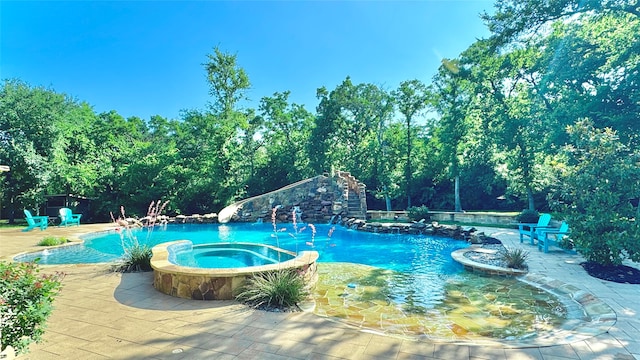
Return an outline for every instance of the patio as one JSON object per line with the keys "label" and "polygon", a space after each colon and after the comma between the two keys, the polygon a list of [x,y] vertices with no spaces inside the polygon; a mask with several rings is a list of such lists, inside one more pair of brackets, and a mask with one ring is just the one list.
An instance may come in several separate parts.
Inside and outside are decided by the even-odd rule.
{"label": "patio", "polygon": [[[513,348],[459,345],[386,336],[350,327],[335,321],[307,313],[271,313],[253,310],[233,301],[196,301],[177,298],[162,294],[152,287],[153,273],[114,274],[101,265],[81,265],[47,266],[44,272],[62,271],[66,273],[63,290],[54,303],[55,309],[49,320],[43,343],[31,345],[30,352],[17,359],[213,359],[492,359],[640,359],[640,285],[619,284],[592,278],[580,267],[581,257],[556,251],[545,254],[525,245],[530,252],[529,264],[530,272],[556,278],[593,294],[606,303],[616,312],[617,320],[609,332],[565,345],[542,347]],[[51,227],[42,232],[38,230],[22,233],[20,228],[0,228],[0,260],[7,260],[19,252],[41,249],[34,244],[44,236],[71,236],[109,228],[108,224],[63,228]],[[486,234],[498,238],[507,246],[520,246],[516,230],[484,228]],[[640,264],[626,263],[636,268]]]}

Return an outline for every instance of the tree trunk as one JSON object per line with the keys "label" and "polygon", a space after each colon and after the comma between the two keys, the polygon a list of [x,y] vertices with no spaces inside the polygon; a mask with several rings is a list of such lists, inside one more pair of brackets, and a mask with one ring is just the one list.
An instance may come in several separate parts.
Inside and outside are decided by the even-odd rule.
{"label": "tree trunk", "polygon": [[462,212],[462,211],[459,188],[459,177],[460,176],[456,175],[454,181],[454,190],[455,212]]}
{"label": "tree trunk", "polygon": [[527,191],[528,205],[528,209],[531,210],[535,210],[535,205],[534,201],[533,192],[532,190],[528,185],[526,191]]}
{"label": "tree trunk", "polygon": [[15,199],[12,195],[10,198],[10,201],[8,209],[9,210],[8,221],[9,224],[14,224],[15,222]]}
{"label": "tree trunk", "polygon": [[411,122],[411,118],[407,116],[407,160],[405,172],[407,187],[406,191],[407,195],[407,209],[411,207],[411,176],[412,178],[411,169],[411,130],[410,126]]}

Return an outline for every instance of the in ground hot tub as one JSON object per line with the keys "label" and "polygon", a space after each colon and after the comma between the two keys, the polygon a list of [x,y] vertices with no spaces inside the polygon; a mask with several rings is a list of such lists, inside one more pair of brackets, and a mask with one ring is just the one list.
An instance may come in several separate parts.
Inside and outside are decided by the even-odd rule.
{"label": "in ground hot tub", "polygon": [[237,268],[268,265],[295,259],[295,253],[284,250],[263,245],[250,243],[217,243],[211,244],[190,246],[189,244],[176,244],[169,247],[169,262],[182,266],[202,268],[215,268],[219,269],[228,268]]}
{"label": "in ground hot tub", "polygon": [[153,254],[151,264],[154,270],[154,287],[161,292],[177,297],[204,300],[226,300],[233,299],[236,291],[242,284],[246,278],[255,274],[284,269],[293,269],[299,271],[304,277],[306,283],[313,285],[317,279],[316,264],[318,253],[314,251],[303,251],[298,254],[267,245],[250,243],[221,243],[198,245],[193,245],[188,239],[156,245],[152,250]]}

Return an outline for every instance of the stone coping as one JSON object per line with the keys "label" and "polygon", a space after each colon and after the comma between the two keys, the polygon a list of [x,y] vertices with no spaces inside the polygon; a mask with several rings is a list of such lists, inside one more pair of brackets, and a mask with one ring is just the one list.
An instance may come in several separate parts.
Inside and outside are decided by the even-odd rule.
{"label": "stone coping", "polygon": [[152,248],[152,255],[151,264],[154,274],[154,288],[163,293],[177,297],[198,300],[229,300],[233,299],[248,277],[257,274],[284,269],[296,270],[301,274],[306,284],[313,287],[317,279],[317,267],[316,262],[319,256],[317,251],[302,251],[296,256],[291,252],[268,245],[252,243],[216,243],[216,245],[231,244],[235,245],[260,246],[295,256],[293,259],[275,264],[229,268],[200,268],[177,265],[169,261],[170,247],[183,245],[191,246],[192,242],[188,240],[178,240],[157,245]]}
{"label": "stone coping", "polygon": [[527,274],[527,270],[514,269],[510,268],[505,268],[487,264],[476,262],[466,257],[464,253],[471,252],[485,252],[487,250],[478,245],[472,245],[469,247],[457,250],[451,253],[451,255],[455,261],[463,265],[466,271],[484,273],[489,275],[510,276],[519,276]]}

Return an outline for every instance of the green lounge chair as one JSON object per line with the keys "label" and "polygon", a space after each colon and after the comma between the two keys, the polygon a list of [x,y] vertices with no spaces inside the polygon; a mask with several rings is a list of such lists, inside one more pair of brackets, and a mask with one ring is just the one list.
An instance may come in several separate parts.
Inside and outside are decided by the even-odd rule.
{"label": "green lounge chair", "polygon": [[37,227],[38,227],[42,230],[46,229],[48,225],[48,217],[46,216],[32,216],[31,212],[28,210],[24,209],[24,212],[28,226],[28,227],[22,230],[23,231],[29,231]]}
{"label": "green lounge chair", "polygon": [[537,223],[518,223],[519,229],[519,235],[520,243],[523,243],[523,236],[529,236],[530,240],[530,244],[533,245],[536,238],[536,228],[548,227],[551,220],[551,215],[544,213],[540,215]]}
{"label": "green lounge chair", "polygon": [[61,208],[59,211],[61,222],[58,226],[64,226],[66,227],[67,225],[74,224],[79,225],[80,223],[81,214],[73,214],[70,208]]}
{"label": "green lounge chair", "polygon": [[[567,223],[563,221],[559,228],[544,227],[536,229],[536,234],[538,241],[538,251],[544,250],[545,254],[548,252],[549,244],[552,244],[558,247],[564,236],[569,235],[569,227]],[[554,235],[554,239],[550,239],[549,235]]]}

